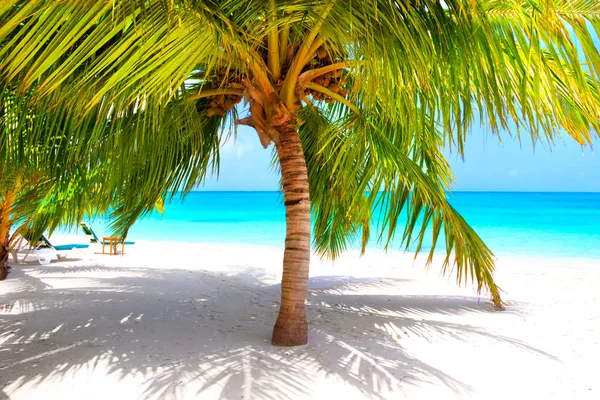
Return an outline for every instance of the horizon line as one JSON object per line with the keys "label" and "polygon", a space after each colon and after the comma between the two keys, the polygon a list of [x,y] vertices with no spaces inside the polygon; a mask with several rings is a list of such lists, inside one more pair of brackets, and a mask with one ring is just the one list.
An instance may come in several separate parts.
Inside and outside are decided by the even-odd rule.
{"label": "horizon line", "polygon": [[[600,194],[600,191],[529,191],[507,190],[447,190],[446,193],[542,193],[557,194],[561,193],[580,194],[584,194],[595,193]],[[191,190],[190,192],[198,193],[202,192],[207,193],[228,193],[226,192],[235,193],[283,193],[279,190],[206,190],[201,189],[197,190]],[[183,191],[173,191],[178,193]]]}

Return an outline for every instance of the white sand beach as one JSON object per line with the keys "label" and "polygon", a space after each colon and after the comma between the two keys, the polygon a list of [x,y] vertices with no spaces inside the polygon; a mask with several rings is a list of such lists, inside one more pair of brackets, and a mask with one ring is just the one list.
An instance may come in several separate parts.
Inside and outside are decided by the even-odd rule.
{"label": "white sand beach", "polygon": [[427,271],[409,255],[373,251],[362,257],[350,252],[334,264],[313,259],[308,302],[310,344],[295,348],[271,347],[270,336],[278,305],[282,249],[257,246],[143,242],[127,248],[126,256],[110,256],[89,252],[44,266],[33,263],[16,266],[6,281],[0,283],[0,399],[22,400],[51,399],[292,399],[401,399],[600,399],[600,382],[597,364],[600,353],[600,264],[597,260],[508,257],[498,259],[497,281],[504,291],[507,310],[499,313],[471,287],[457,288],[452,277],[440,278],[439,260]]}

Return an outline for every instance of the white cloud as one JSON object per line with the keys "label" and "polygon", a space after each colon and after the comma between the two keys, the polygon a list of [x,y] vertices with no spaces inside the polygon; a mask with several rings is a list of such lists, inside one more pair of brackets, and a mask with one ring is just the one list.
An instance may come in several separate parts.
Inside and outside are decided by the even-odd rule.
{"label": "white cloud", "polygon": [[238,158],[241,158],[246,154],[253,150],[254,146],[251,144],[238,144],[236,147],[236,154]]}
{"label": "white cloud", "polygon": [[250,132],[243,132],[242,134],[238,134],[236,138],[232,135],[231,135],[225,139],[220,148],[220,152],[222,156],[229,157],[234,157],[238,159],[249,153],[255,149],[255,145],[253,142],[257,140],[257,139],[247,134]]}

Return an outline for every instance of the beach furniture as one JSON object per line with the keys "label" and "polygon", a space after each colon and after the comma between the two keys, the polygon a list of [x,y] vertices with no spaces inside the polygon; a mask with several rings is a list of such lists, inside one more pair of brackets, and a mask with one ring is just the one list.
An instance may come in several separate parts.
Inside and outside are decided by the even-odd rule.
{"label": "beach furniture", "polygon": [[84,222],[80,222],[80,226],[84,232],[85,235],[91,243],[99,243],[99,240],[97,236],[88,223]]}
{"label": "beach furniture", "polygon": [[117,255],[117,245],[121,243],[122,249],[122,254],[124,254],[125,245],[132,245],[136,243],[133,241],[125,241],[124,238],[116,237],[103,237],[101,241],[89,224],[85,222],[81,222],[80,225],[86,236],[90,242],[94,244],[98,243],[102,244],[102,254],[105,254],[105,246],[108,246],[109,250],[109,255]]}
{"label": "beach furniture", "polygon": [[108,243],[109,249],[109,255],[116,255],[117,253],[117,248],[118,244],[121,244],[122,248],[122,253],[124,256],[125,243],[123,238],[117,237],[103,237],[102,244],[102,254],[105,254],[105,245],[107,245]]}
{"label": "beach furniture", "polygon": [[66,257],[66,252],[78,249],[84,249],[90,246],[87,244],[73,244],[53,245],[43,234],[36,240],[28,235],[24,235],[21,240],[21,244],[24,240],[26,244],[25,246],[18,246],[10,253],[17,264],[19,261],[18,256],[19,252],[24,254],[23,263],[31,256],[34,256],[41,265],[48,265],[54,256],[60,260]]}

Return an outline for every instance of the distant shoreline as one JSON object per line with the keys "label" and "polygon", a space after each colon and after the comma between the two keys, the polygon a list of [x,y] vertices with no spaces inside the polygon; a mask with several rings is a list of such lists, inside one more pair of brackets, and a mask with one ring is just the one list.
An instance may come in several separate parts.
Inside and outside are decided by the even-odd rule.
{"label": "distant shoreline", "polygon": [[[514,255],[568,257],[583,255],[587,258],[600,259],[600,232],[597,228],[600,224],[600,193],[548,192],[455,192],[449,195],[449,201],[461,214],[496,255]],[[200,191],[191,193],[181,201],[176,193],[172,202],[166,204],[164,214],[152,213],[136,222],[129,232],[129,240],[144,240],[198,243],[243,243],[282,246],[285,240],[285,212],[280,192],[252,191]],[[367,246],[369,250],[384,247],[376,242],[379,230],[376,226],[382,214],[376,211],[373,215],[371,242]],[[106,220],[98,218],[90,222],[98,235],[103,235],[111,230]],[[401,249],[402,220],[394,241],[390,245],[391,249]],[[431,243],[431,232],[426,232],[422,250],[427,251]],[[441,252],[446,251],[440,237],[436,251]],[[349,242],[349,249],[359,249],[359,242]],[[411,245],[409,251],[416,246]]]}

